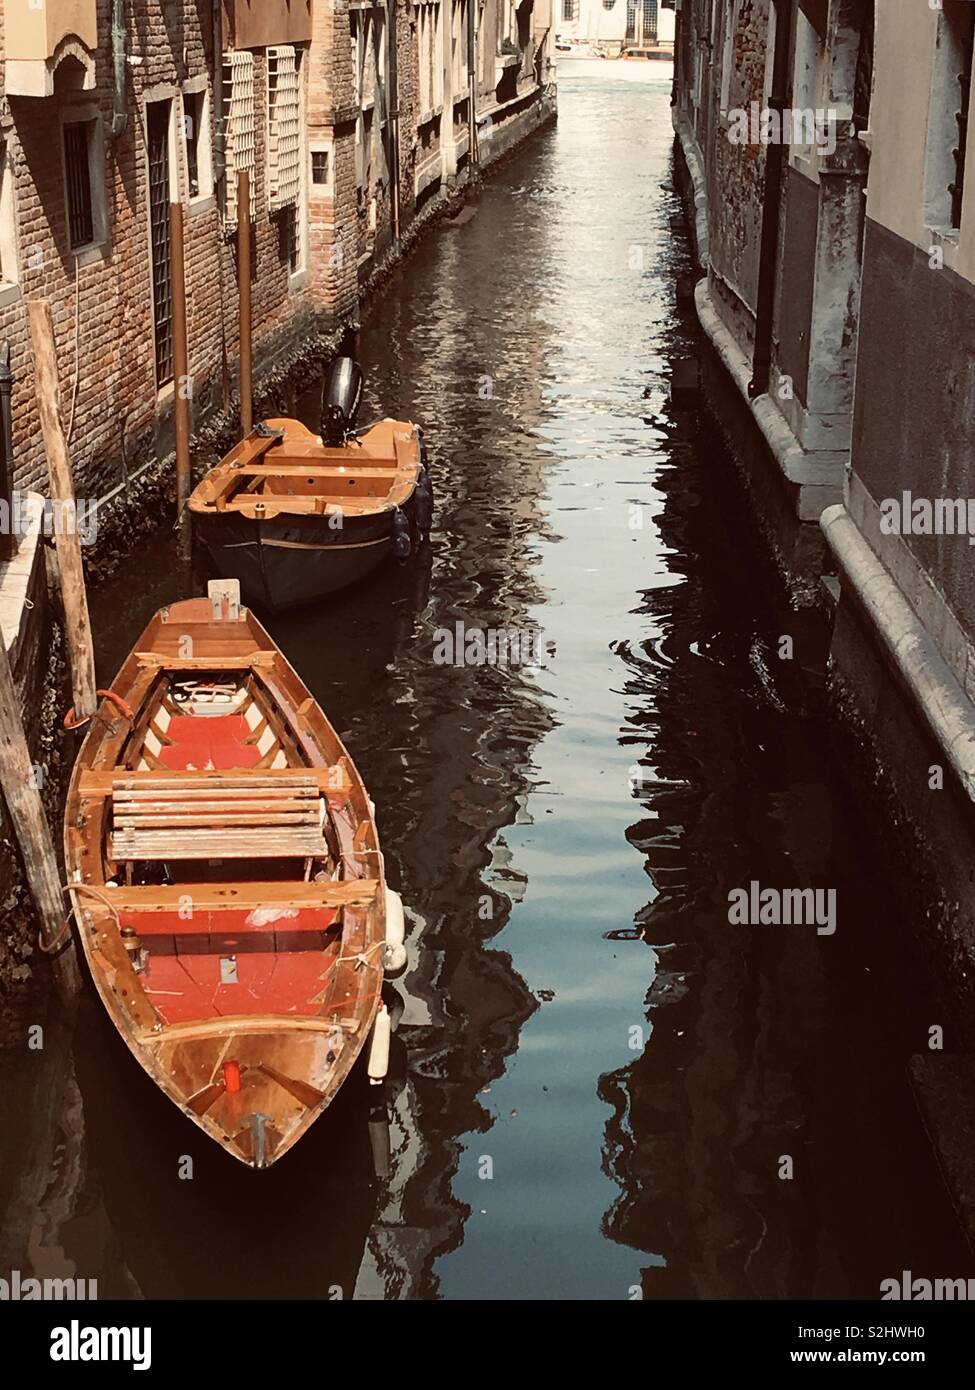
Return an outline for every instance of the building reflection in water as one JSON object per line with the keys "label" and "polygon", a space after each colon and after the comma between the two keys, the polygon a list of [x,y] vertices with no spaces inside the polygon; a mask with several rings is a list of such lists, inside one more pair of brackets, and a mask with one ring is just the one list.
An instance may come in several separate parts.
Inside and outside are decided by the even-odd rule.
{"label": "building reflection in water", "polygon": [[[672,469],[680,475],[656,521],[671,555],[673,583],[646,591],[642,606],[661,638],[644,649],[620,651],[632,705],[620,742],[642,746],[638,820],[627,831],[631,846],[642,855],[655,893],[624,936],[652,946],[657,969],[646,998],[647,1042],[630,1064],[600,1076],[599,1094],[613,1110],[605,1129],[604,1164],[621,1189],[603,1224],[608,1237],[648,1253],[641,1286],[645,1298],[876,1298],[890,1270],[970,1266],[936,1175],[906,1083],[906,1059],[922,1046],[934,1005],[927,972],[882,885],[882,852],[846,802],[817,695],[820,636],[815,623],[792,614],[770,568],[721,441],[707,420],[693,414],[671,417]],[[838,932],[829,938],[804,927],[744,927],[728,924],[728,892],[755,879],[764,886],[836,889]],[[783,632],[797,640],[794,662],[777,659]]]}

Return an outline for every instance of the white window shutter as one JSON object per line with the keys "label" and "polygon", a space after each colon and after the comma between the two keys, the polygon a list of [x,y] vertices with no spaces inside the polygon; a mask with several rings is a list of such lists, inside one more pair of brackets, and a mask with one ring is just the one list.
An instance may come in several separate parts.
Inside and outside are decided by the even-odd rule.
{"label": "white window shutter", "polygon": [[268,78],[268,145],[269,207],[272,211],[298,201],[300,189],[300,101],[299,78],[295,49],[290,46],[275,46],[267,48]]}
{"label": "white window shutter", "polygon": [[223,56],[223,95],[225,120],[226,206],[226,222],[231,225],[237,224],[237,173],[245,169],[250,175],[252,207],[253,212],[256,136],[254,94],[254,55],[247,51],[236,51]]}

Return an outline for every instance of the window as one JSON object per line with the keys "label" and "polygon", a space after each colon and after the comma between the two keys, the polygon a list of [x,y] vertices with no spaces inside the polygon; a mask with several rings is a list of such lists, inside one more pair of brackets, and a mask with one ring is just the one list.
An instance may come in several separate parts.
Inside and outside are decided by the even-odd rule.
{"label": "window", "polygon": [[353,71],[353,96],[354,102],[357,106],[361,105],[362,83],[362,72],[360,50],[359,17],[358,12],[352,12],[349,17],[352,67]]}
{"label": "window", "polygon": [[199,145],[201,94],[188,94],[184,99],[184,128],[185,132],[189,194],[192,198],[200,193],[199,165]]}
{"label": "window", "polygon": [[452,79],[454,99],[457,100],[466,94],[468,85],[467,44],[468,10],[465,0],[454,0],[452,11]]}
{"label": "window", "polygon": [[171,205],[173,194],[171,164],[172,100],[167,99],[146,104],[146,130],[148,169],[150,263],[152,287],[154,339],[157,389],[172,380],[174,368],[173,343],[173,311],[171,269]]}
{"label": "window", "polygon": [[442,38],[443,16],[443,4],[436,4],[431,7],[431,14],[433,22],[432,56],[433,62],[433,105],[438,109],[443,106],[444,92],[443,42]]}
{"label": "window", "polygon": [[438,58],[440,51],[440,35],[442,7],[438,4],[424,4],[418,9],[419,21],[418,47],[419,51],[419,74],[420,120],[443,104],[443,67]]}
{"label": "window", "polygon": [[737,0],[727,0],[725,11],[719,106],[720,112],[725,113],[729,110],[732,71],[734,64],[734,42],[738,18],[738,9]]}
{"label": "window", "polygon": [[290,274],[296,274],[301,268],[301,245],[299,215],[297,205],[293,203],[282,208],[278,216],[279,256],[283,264],[287,264]]}
{"label": "window", "polygon": [[237,174],[245,170],[249,173],[253,197],[256,134],[254,95],[254,55],[248,51],[235,51],[224,56],[222,73],[226,135],[226,220],[231,226],[237,223]]}
{"label": "window", "polygon": [[655,44],[657,39],[658,7],[658,0],[628,0],[627,13],[626,45],[638,47]]}
{"label": "window", "polygon": [[91,176],[91,153],[95,121],[70,121],[63,124],[63,136],[69,246],[73,250],[90,245],[95,239]]}
{"label": "window", "polygon": [[857,63],[854,82],[853,113],[854,124],[858,132],[869,131],[869,117],[872,94],[875,18],[873,0],[868,0],[860,33]]}
{"label": "window", "polygon": [[183,117],[189,199],[208,197],[212,194],[212,179],[209,134],[209,104],[206,89],[195,91],[183,91]]}
{"label": "window", "polygon": [[17,256],[16,219],[14,196],[13,175],[7,142],[0,139],[0,284],[7,286],[17,284],[19,278]]}
{"label": "window", "polygon": [[301,51],[291,46],[275,46],[267,50],[268,76],[268,206],[277,219],[279,257],[292,276],[303,268],[304,202],[307,195],[304,147]]}
{"label": "window", "polygon": [[418,54],[419,76],[419,115],[421,119],[431,108],[430,92],[430,62],[428,8],[422,5],[418,11]]}
{"label": "window", "polygon": [[925,196],[925,223],[932,229],[959,230],[961,223],[965,183],[965,169],[975,26],[975,5],[969,0],[944,0],[944,8],[937,18],[937,39],[932,76],[926,157]]}
{"label": "window", "polygon": [[562,20],[565,22],[573,22],[579,18],[580,0],[562,0]]}
{"label": "window", "polygon": [[268,77],[268,122],[269,208],[274,210],[297,203],[300,189],[301,118],[298,62],[295,48],[288,46],[276,46],[267,49]]}
{"label": "window", "polygon": [[312,150],[312,182],[317,186],[327,186],[329,182],[329,150]]}

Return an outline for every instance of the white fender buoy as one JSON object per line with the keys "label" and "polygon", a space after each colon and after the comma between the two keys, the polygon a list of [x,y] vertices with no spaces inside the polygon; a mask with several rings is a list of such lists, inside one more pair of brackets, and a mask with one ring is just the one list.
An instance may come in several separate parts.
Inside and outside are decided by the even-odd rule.
{"label": "white fender buoy", "polygon": [[386,934],[383,958],[383,966],[386,974],[395,974],[405,967],[407,960],[407,954],[405,946],[405,921],[402,900],[399,894],[387,886],[385,893]]}
{"label": "white fender buoy", "polygon": [[387,1074],[389,1059],[391,1028],[390,1016],[385,1004],[380,1004],[373,1026],[367,1067],[370,1085],[380,1085]]}

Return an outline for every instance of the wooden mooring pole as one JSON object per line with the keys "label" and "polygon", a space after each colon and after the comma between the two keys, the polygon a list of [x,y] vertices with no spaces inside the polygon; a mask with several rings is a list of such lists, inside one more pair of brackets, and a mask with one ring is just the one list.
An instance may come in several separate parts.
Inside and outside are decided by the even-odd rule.
{"label": "wooden mooring pole", "polygon": [[11,368],[9,342],[3,341],[0,345],[0,496],[6,511],[5,523],[0,534],[0,560],[10,561],[17,552],[17,539],[14,532],[14,499],[11,409],[11,392],[14,378]]}
{"label": "wooden mooring pole", "polygon": [[70,666],[74,717],[79,720],[91,717],[97,708],[93,649],[82,561],[76,503],[67,446],[58,411],[58,385],[56,347],[50,303],[36,298],[27,302],[34,359],[35,391],[48,465],[54,534],[65,621],[65,634]]}
{"label": "wooden mooring pole", "polygon": [[177,516],[181,518],[190,493],[190,402],[192,394],[192,385],[189,375],[183,215],[182,204],[174,201],[171,205],[171,250],[172,308],[174,370],[176,379],[175,406],[176,490]]}
{"label": "wooden mooring pole", "polygon": [[252,339],[251,270],[250,184],[248,170],[239,170],[237,176],[239,322],[240,420],[242,438],[251,432],[253,422],[252,403]]}
{"label": "wooden mooring pole", "polygon": [[183,211],[181,202],[171,202],[171,278],[173,345],[175,384],[174,412],[175,417],[176,524],[178,532],[178,552],[185,564],[189,555],[189,515],[186,509],[191,490],[190,438],[192,382],[189,371]]}
{"label": "wooden mooring pole", "polygon": [[20,702],[4,641],[0,635],[0,779],[7,808],[15,833],[40,927],[40,938],[45,950],[53,953],[53,963],[58,989],[65,998],[72,995],[80,985],[80,973],[73,943],[67,928],[69,907],[61,886],[58,864],[20,714]]}

